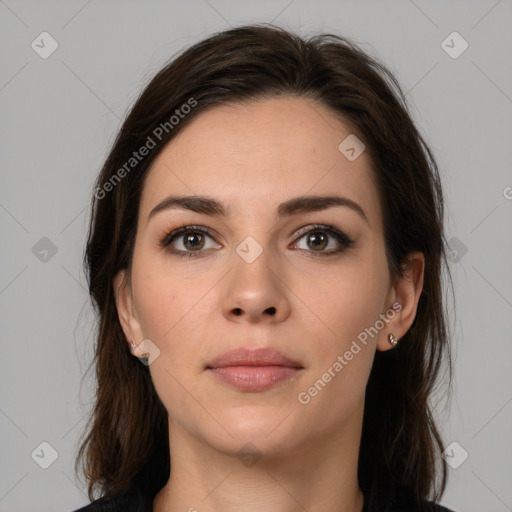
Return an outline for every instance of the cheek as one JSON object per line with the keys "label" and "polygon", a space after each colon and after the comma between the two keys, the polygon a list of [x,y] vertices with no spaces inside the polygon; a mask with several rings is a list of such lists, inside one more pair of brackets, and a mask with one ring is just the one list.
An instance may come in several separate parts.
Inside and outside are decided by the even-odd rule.
{"label": "cheek", "polygon": [[197,315],[201,310],[201,304],[206,293],[212,286],[209,282],[208,276],[190,274],[185,277],[178,269],[183,269],[166,258],[157,258],[142,253],[133,266],[133,279],[136,296],[136,308],[144,335],[149,338],[153,338],[164,344],[168,344],[167,339],[176,339],[176,332],[181,332],[193,316]]}
{"label": "cheek", "polygon": [[313,325],[316,332],[311,338],[317,340],[308,379],[303,390],[307,394],[305,401],[309,397],[314,415],[321,414],[325,419],[330,418],[334,421],[354,410],[364,397],[364,393],[374,357],[378,331],[381,326],[380,316],[384,311],[389,280],[384,252],[377,250],[365,252],[344,263],[336,273],[331,273],[328,280],[322,279],[318,280],[319,286],[304,288],[303,294],[308,293],[308,307],[316,313]]}
{"label": "cheek", "polygon": [[148,367],[157,394],[171,416],[175,418],[189,418],[189,423],[193,424],[193,417],[200,412],[191,409],[191,396],[200,396],[200,391],[197,387],[197,376],[201,371],[202,367],[200,363],[205,359],[201,352],[205,349],[200,341],[204,339],[205,327],[208,323],[207,312],[211,299],[207,293],[213,286],[205,276],[188,279],[169,271],[169,265],[166,269],[153,265],[145,269],[134,270],[134,284],[138,284],[137,293],[137,310],[143,335],[155,343],[160,351],[158,358]]}
{"label": "cheek", "polygon": [[360,273],[354,272],[351,283],[340,283],[339,290],[335,303],[331,305],[329,313],[333,319],[334,328],[345,341],[356,339],[361,333],[375,324],[383,310],[384,299],[387,291],[385,287],[381,276],[372,275],[371,271],[368,270]]}
{"label": "cheek", "polygon": [[311,321],[318,334],[323,335],[324,342],[320,346],[320,356],[330,354],[343,349],[364,330],[374,325],[385,307],[385,299],[387,295],[389,283],[385,258],[383,251],[365,251],[365,254],[359,253],[345,260],[335,272],[331,268],[322,275],[318,275],[312,284],[311,278],[304,278],[302,288],[299,293],[311,313]]}
{"label": "cheek", "polygon": [[[376,337],[369,336],[365,330],[375,324],[380,312],[377,301],[363,292],[364,288],[359,289],[349,288],[347,282],[340,284],[338,290],[323,310],[325,321],[330,327],[327,335],[325,328],[318,330],[317,341],[314,352],[310,352],[312,364],[296,398],[303,408],[304,418],[310,418],[313,422],[320,418],[326,428],[335,428],[351,418],[355,412],[362,409],[365,391],[375,354]],[[313,428],[313,425],[306,422],[304,429]]]}
{"label": "cheek", "polygon": [[139,258],[138,266],[134,263],[132,272],[136,297],[136,307],[143,336],[156,344],[160,351],[159,358],[150,367],[156,385],[162,384],[162,389],[166,389],[166,394],[178,395],[179,387],[174,389],[176,383],[171,376],[175,377],[180,383],[187,382],[187,387],[194,386],[194,379],[203,369],[206,356],[205,351],[208,347],[204,342],[209,336],[207,328],[212,325],[212,314],[219,311],[214,288],[220,277],[201,272],[188,271],[185,278],[182,268],[172,264],[167,260],[153,257],[151,264],[143,265],[143,259]]}

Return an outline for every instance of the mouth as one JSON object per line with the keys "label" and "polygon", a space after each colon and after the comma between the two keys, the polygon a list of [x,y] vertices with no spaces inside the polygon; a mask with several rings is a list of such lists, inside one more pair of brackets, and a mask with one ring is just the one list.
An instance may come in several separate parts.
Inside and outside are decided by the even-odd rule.
{"label": "mouth", "polygon": [[253,350],[239,348],[227,352],[214,359],[206,365],[205,369],[221,382],[242,391],[263,391],[271,388],[279,383],[296,377],[304,368],[300,363],[289,358],[280,352],[273,349],[266,348]]}

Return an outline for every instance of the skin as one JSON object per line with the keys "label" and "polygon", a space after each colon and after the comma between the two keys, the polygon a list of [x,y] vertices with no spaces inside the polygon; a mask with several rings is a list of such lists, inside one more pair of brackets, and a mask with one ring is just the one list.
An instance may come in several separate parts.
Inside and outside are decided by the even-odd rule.
{"label": "skin", "polygon": [[[148,338],[161,352],[149,367],[154,386],[169,414],[171,478],[154,500],[154,511],[252,511],[283,512],[333,510],[361,512],[364,500],[357,481],[357,464],[364,406],[364,392],[376,350],[393,349],[386,336],[391,332],[400,339],[413,323],[423,283],[424,256],[414,252],[407,276],[393,285],[386,262],[381,207],[368,152],[350,162],[337,147],[352,131],[326,107],[307,98],[284,96],[244,104],[217,107],[199,115],[167,145],[154,162],[145,182],[141,200],[131,276],[120,271],[114,282],[119,318],[133,355],[141,358],[147,348],[141,341]],[[304,369],[294,378],[261,392],[242,392],[217,381],[204,367],[208,361],[229,349],[241,346],[251,348],[272,347],[301,362]],[[360,333],[374,324],[397,301],[402,309],[350,360],[306,405],[298,401],[299,392],[307,391],[350,346]],[[277,205],[296,196],[337,194],[360,204],[368,221],[351,208],[339,206],[277,220]],[[151,209],[169,195],[207,195],[221,201],[230,213],[225,218],[177,209],[162,210],[147,221]],[[198,225],[213,229],[214,236],[198,234],[202,255],[191,259],[170,253],[168,248],[195,251],[183,233],[174,239],[172,247],[162,248],[158,242],[173,230],[184,225]],[[328,245],[316,249],[307,230],[299,229],[317,224],[332,224],[355,241],[340,254],[315,257],[314,252],[328,252],[341,246],[327,231]],[[264,252],[249,264],[235,250],[248,235],[255,239]],[[260,459],[250,465],[236,455],[249,441],[258,452]]]}

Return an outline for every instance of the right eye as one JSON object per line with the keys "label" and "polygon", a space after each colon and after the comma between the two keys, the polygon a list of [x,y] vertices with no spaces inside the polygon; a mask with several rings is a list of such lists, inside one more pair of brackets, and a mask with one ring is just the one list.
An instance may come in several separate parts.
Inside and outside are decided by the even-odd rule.
{"label": "right eye", "polygon": [[[200,255],[205,249],[218,248],[221,247],[217,244],[213,247],[205,247],[205,237],[212,239],[213,234],[212,231],[207,228],[200,226],[183,226],[167,234],[160,242],[160,246],[168,249],[170,253],[180,256],[196,257]],[[176,247],[176,245],[180,246],[182,247]]]}

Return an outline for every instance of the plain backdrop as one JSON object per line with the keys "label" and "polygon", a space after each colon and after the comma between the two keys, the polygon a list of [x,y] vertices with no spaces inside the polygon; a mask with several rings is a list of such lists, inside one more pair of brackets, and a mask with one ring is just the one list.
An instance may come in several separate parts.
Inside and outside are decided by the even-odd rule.
{"label": "plain backdrop", "polygon": [[94,315],[89,304],[82,261],[89,202],[94,179],[130,106],[152,75],[178,51],[217,30],[252,22],[271,22],[307,35],[317,32],[330,32],[350,37],[387,64],[401,82],[419,128],[434,151],[440,165],[447,202],[447,234],[453,251],[450,263],[455,282],[456,315],[452,315],[454,330],[455,377],[452,400],[442,400],[437,408],[452,466],[442,503],[458,512],[501,512],[512,509],[512,384],[511,379],[512,347],[512,153],[512,1],[434,1],[254,0],[237,3],[233,0],[143,1],[28,1],[0,0],[0,102],[1,164],[0,211],[1,237],[0,300],[1,311],[0,396],[0,512],[70,511],[89,502],[73,472],[73,462],[94,388],[93,373],[82,380],[92,357]]}

